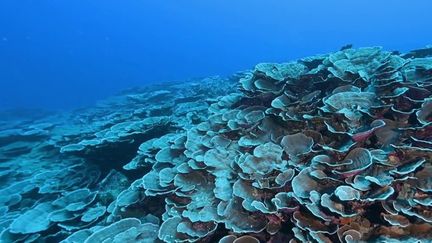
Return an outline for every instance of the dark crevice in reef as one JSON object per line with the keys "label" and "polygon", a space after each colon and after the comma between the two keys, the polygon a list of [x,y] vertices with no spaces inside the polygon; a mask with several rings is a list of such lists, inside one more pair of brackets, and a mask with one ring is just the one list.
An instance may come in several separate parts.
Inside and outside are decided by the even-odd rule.
{"label": "dark crevice in reef", "polygon": [[371,205],[366,207],[365,210],[364,214],[367,219],[372,223],[370,224],[378,224],[376,225],[386,224],[386,222],[382,219],[381,214],[382,213],[384,213],[385,215],[386,211],[379,205],[377,204],[373,204]]}
{"label": "dark crevice in reef", "polygon": [[151,139],[160,137],[170,132],[166,126],[162,126],[153,128],[151,132],[143,134],[134,135],[130,137],[124,139],[119,143],[114,143],[103,147],[96,150],[88,150],[83,153],[79,153],[78,156],[86,159],[86,161],[99,165],[102,170],[107,171],[112,169],[121,171],[124,165],[130,161],[136,156],[138,148],[142,143],[146,141]]}

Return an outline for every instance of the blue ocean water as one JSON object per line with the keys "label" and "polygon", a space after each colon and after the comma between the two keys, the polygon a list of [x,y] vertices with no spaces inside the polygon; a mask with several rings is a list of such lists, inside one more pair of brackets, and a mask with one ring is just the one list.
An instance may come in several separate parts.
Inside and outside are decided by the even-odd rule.
{"label": "blue ocean water", "polygon": [[92,104],[96,101],[130,87],[160,82],[214,75],[227,75],[240,70],[250,69],[258,62],[281,62],[319,53],[335,51],[345,44],[352,44],[356,47],[381,45],[388,50],[396,49],[403,51],[421,47],[431,42],[432,34],[429,30],[432,18],[429,12],[432,6],[431,2],[426,0],[405,1],[399,0],[366,1],[272,0],[210,1],[192,0],[185,1],[109,0],[77,1],[39,0],[2,0],[0,4],[0,105],[2,109],[17,108],[70,109]]}

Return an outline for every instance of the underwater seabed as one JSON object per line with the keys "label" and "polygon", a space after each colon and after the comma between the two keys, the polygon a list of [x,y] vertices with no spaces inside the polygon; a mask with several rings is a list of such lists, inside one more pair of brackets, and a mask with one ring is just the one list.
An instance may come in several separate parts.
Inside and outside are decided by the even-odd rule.
{"label": "underwater seabed", "polygon": [[334,53],[309,57],[288,64],[260,63],[252,70],[238,73],[230,78],[214,77],[179,83],[170,83],[133,89],[101,102],[94,107],[28,120],[5,121],[0,123],[0,242],[63,242],[67,243],[132,242],[212,242],[231,243],[270,242],[432,242],[432,47],[404,53],[384,51],[378,47],[354,49],[348,47]]}

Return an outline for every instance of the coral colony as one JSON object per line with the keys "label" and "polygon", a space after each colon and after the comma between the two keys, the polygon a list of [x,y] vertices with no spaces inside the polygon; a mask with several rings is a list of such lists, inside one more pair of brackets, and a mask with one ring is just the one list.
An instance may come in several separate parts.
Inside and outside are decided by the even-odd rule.
{"label": "coral colony", "polygon": [[403,53],[384,51],[379,47],[353,49],[349,46],[338,52],[304,58],[294,62],[277,64],[267,63],[258,64],[254,70],[242,72],[228,78],[215,77],[179,83],[170,83],[128,90],[91,108],[49,116],[30,121],[9,121],[1,123],[0,142],[1,189],[0,194],[0,242],[62,242],[66,243],[133,242],[219,242],[223,243],[266,242],[411,242],[432,240],[432,47]]}

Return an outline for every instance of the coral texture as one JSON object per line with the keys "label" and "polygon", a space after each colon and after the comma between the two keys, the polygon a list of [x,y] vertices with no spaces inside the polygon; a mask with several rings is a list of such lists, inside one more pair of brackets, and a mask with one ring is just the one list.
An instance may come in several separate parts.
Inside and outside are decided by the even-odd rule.
{"label": "coral texture", "polygon": [[346,48],[334,53],[304,58],[290,63],[260,63],[252,70],[241,72],[229,78],[215,77],[130,90],[90,108],[29,121],[3,122],[0,134],[0,232],[0,242],[13,242],[199,242],[241,243],[246,242],[402,242],[432,239],[432,47],[404,53],[389,52],[377,47],[355,49]]}

